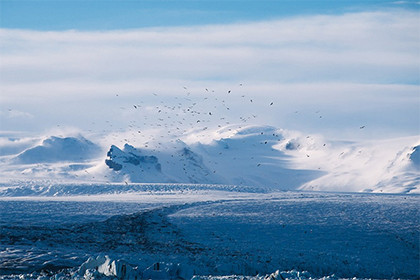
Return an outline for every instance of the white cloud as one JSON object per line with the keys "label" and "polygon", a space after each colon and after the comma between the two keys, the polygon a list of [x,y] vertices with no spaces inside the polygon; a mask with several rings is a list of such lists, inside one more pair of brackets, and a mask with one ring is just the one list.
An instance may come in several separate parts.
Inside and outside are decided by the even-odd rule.
{"label": "white cloud", "polygon": [[[240,78],[291,81],[347,80],[352,79],[367,82],[377,81],[381,78],[371,73],[379,72],[384,79],[392,80],[417,79],[413,71],[417,66],[419,34],[417,13],[408,12],[378,12],[329,16],[315,16],[256,23],[184,28],[162,28],[124,31],[92,32],[67,31],[61,32],[42,32],[18,30],[2,30],[2,58],[3,82],[26,82],[30,83],[62,79],[80,82],[86,81],[147,79],[154,78],[164,79],[173,78],[190,80],[205,79],[217,76],[235,80]],[[338,77],[337,72],[343,73]]]}
{"label": "white cloud", "polygon": [[23,112],[18,110],[10,109],[5,110],[7,111],[0,111],[0,116],[4,116],[7,118],[33,118],[35,117],[31,114],[27,112]]}
{"label": "white cloud", "polygon": [[[185,95],[184,85],[194,94],[208,94],[202,90],[207,87],[215,90],[214,95],[221,96],[234,85],[244,82],[244,87],[240,88],[242,94],[257,96],[265,102],[269,100],[289,104],[280,109],[300,110],[309,106],[330,108],[331,112],[348,104],[346,111],[379,114],[379,109],[369,107],[373,100],[379,107],[394,106],[395,118],[409,119],[415,115],[409,104],[418,104],[419,54],[420,36],[417,13],[403,10],[391,10],[383,12],[352,13],[341,15],[323,15],[291,18],[269,21],[238,24],[89,32],[74,31],[48,32],[0,29],[2,101],[5,105],[18,105],[19,110],[35,113],[31,110],[45,111],[53,116],[65,112],[67,119],[74,118],[75,122],[68,125],[79,125],[81,117],[89,117],[89,108],[94,108],[98,102],[109,112],[124,96],[124,102],[135,102],[148,99],[152,92],[167,96]],[[37,104],[38,109],[28,109],[30,104]],[[283,112],[276,118],[286,118],[287,114]],[[117,93],[121,97],[118,101],[114,98]],[[270,114],[265,120],[274,118]]]}

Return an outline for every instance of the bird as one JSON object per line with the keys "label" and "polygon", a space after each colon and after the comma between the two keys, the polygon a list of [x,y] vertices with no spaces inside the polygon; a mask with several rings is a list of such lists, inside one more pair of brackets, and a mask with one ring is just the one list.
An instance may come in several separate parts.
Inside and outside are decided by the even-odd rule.
{"label": "bird", "polygon": [[365,128],[364,124],[363,126],[360,126],[359,129],[364,129]]}
{"label": "bird", "polygon": [[275,103],[271,102],[270,105],[271,106]]}

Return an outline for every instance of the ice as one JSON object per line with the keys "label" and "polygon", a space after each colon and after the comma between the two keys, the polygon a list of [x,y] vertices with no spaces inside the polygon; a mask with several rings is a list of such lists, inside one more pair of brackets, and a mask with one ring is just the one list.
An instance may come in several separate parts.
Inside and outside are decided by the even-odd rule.
{"label": "ice", "polygon": [[0,258],[0,279],[218,279],[259,280],[308,279],[415,279],[419,278],[420,200],[419,142],[417,137],[369,141],[329,141],[318,135],[308,135],[264,125],[254,126],[228,125],[221,128],[190,131],[183,135],[158,139],[158,135],[147,143],[136,145],[123,142],[102,146],[81,136],[49,136],[39,140],[24,138],[0,142],[7,150],[0,158]]}
{"label": "ice", "polygon": [[[138,279],[141,277],[137,271],[131,265],[126,262],[119,260],[112,260],[107,256],[103,256],[101,255],[95,258],[90,258],[79,267],[77,274],[82,278],[94,278],[95,273],[107,276],[115,277],[122,280]],[[158,279],[157,277],[153,279]]]}
{"label": "ice", "polygon": [[171,194],[202,192],[210,190],[232,193],[250,192],[255,193],[263,193],[269,190],[261,187],[243,186],[230,185],[208,184],[186,184],[136,183],[115,183],[111,184],[89,183],[59,183],[52,181],[16,181],[14,182],[0,184],[0,197],[62,197],[60,198],[79,196],[81,197],[98,195],[103,196],[121,194],[145,194],[149,193],[154,194],[158,193]]}
{"label": "ice", "polygon": [[[140,275],[140,279],[176,279],[175,275],[181,279],[196,279],[202,275],[206,279],[260,279],[271,274],[277,279],[320,279],[327,277],[334,279],[358,277],[363,278],[386,279],[395,278],[412,279],[419,276],[419,197],[414,195],[352,194],[264,191],[259,193],[235,192],[221,192],[210,188],[203,192],[153,192],[146,195],[136,194],[127,202],[124,194],[111,194],[106,200],[104,195],[97,201],[89,201],[90,197],[85,197],[85,201],[79,201],[80,197],[62,196],[73,200],[59,201],[60,197],[26,198],[2,199],[2,228],[1,251],[3,261],[1,274],[29,275],[35,271],[37,276],[47,272],[52,276],[67,275],[68,279],[76,274],[87,279],[100,279],[104,277],[126,277],[122,275]],[[18,223],[20,217],[25,217],[24,222]]]}

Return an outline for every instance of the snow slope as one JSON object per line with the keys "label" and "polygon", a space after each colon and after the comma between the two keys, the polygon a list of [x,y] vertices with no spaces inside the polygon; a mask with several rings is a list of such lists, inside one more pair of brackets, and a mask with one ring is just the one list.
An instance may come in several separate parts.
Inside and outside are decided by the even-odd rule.
{"label": "snow slope", "polygon": [[215,131],[213,140],[208,143],[193,142],[189,138],[184,141],[190,141],[189,145],[179,138],[170,151],[155,151],[148,149],[142,149],[126,144],[122,150],[113,145],[108,153],[108,158],[104,161],[108,168],[102,168],[98,176],[117,177],[116,181],[139,182],[156,182],[209,183],[266,187],[284,189],[295,189],[305,182],[319,176],[319,171],[293,169],[287,168],[287,156],[282,152],[272,147],[284,138],[278,129],[271,127],[252,127],[240,128],[232,126]]}
{"label": "snow slope", "polygon": [[372,192],[403,193],[420,193],[420,170],[415,150],[416,145],[419,141],[417,137],[377,141],[372,141],[349,143],[327,143],[328,148],[323,151],[319,149],[305,149],[304,153],[307,153],[310,158],[300,160],[297,164],[311,168],[316,168],[326,171],[325,175],[314,180],[305,183],[299,188],[306,190]]}
{"label": "snow slope", "polygon": [[69,162],[78,161],[85,161],[98,155],[101,150],[98,146],[81,136],[77,137],[58,137],[52,136],[44,140],[41,145],[28,149],[18,155],[12,159],[12,163],[24,164],[45,163],[52,163],[65,161]]}
{"label": "snow slope", "polygon": [[[4,181],[16,179],[62,179],[69,179],[78,177],[74,174],[79,170],[84,170],[97,164],[96,160],[102,158],[102,148],[98,145],[88,140],[79,134],[75,136],[61,137],[52,136],[42,139],[33,138],[28,140],[27,138],[17,139],[13,139],[9,137],[0,146],[3,156],[0,157],[0,165],[1,169],[0,176],[0,180]],[[19,154],[13,154],[13,151],[19,151]]]}
{"label": "snow slope", "polygon": [[26,149],[17,155],[8,155],[0,158],[1,171],[0,178],[3,182],[10,180],[57,179],[69,182],[138,183],[182,183],[240,185],[286,190],[303,190],[404,193],[419,193],[420,177],[419,142],[418,137],[411,137],[387,140],[351,142],[345,141],[329,141],[318,135],[308,135],[267,126],[230,125],[212,130],[208,128],[189,131],[179,137],[167,136],[158,140],[148,141],[136,147],[132,144],[101,146],[81,137],[51,137],[44,139],[41,145]]}

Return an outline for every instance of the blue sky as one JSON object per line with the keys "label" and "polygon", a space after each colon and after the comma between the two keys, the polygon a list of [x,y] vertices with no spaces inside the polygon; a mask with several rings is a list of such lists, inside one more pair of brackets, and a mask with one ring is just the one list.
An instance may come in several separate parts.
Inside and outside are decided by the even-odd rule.
{"label": "blue sky", "polygon": [[418,11],[419,7],[418,2],[413,0],[403,1],[368,0],[362,1],[335,0],[315,1],[296,0],[228,1],[202,1],[198,0],[182,1],[105,1],[79,0],[73,1],[59,0],[51,1],[33,0],[29,1],[21,0],[1,0],[0,5],[1,20],[0,24],[2,28],[13,28],[39,30],[65,30],[69,29],[88,30],[129,29],[162,26],[182,26],[212,24],[223,24],[248,21],[266,20],[300,15],[321,14],[335,14],[401,7]]}
{"label": "blue sky", "polygon": [[[320,133],[333,138],[385,138],[418,135],[420,131],[419,62],[420,36],[419,1],[4,1],[0,2],[0,91],[0,131],[46,132],[52,127],[68,128],[84,131],[109,131],[110,118],[119,130],[127,129],[134,119],[143,119],[161,104],[174,106],[187,99],[195,99],[204,111],[212,108],[214,117],[218,115],[231,123],[240,122],[246,117],[249,124],[265,124],[306,133]],[[133,109],[133,104],[148,103],[141,115]],[[213,121],[202,126],[218,126],[219,122]],[[144,126],[153,127],[155,123],[147,122]],[[226,110],[228,101],[233,105]]]}

